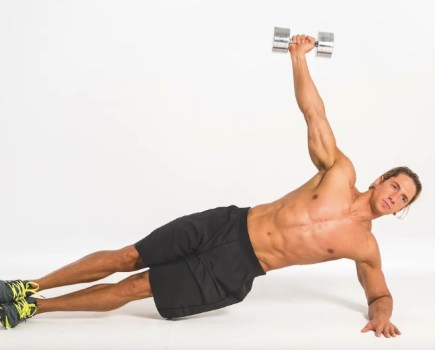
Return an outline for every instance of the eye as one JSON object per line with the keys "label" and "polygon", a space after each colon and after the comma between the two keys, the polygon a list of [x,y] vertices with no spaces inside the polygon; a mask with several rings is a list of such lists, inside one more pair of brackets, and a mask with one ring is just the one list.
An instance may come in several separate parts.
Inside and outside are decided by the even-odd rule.
{"label": "eye", "polygon": [[392,184],[392,187],[395,189],[397,189],[397,186],[394,184]]}

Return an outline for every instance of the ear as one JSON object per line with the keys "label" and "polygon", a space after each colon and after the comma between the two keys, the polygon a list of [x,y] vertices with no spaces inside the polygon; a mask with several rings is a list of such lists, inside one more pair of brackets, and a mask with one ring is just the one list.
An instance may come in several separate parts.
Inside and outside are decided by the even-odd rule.
{"label": "ear", "polygon": [[384,178],[382,175],[381,177],[380,177],[377,179],[376,180],[373,184],[373,187],[375,187],[381,183],[383,182]]}

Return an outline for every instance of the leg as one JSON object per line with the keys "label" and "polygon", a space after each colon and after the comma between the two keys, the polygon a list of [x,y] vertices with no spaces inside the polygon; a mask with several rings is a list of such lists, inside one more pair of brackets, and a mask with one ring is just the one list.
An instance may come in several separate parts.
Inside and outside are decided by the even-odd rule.
{"label": "leg", "polygon": [[101,251],[90,254],[79,260],[49,274],[39,279],[33,280],[34,282],[38,283],[40,290],[50,289],[51,288],[74,284],[95,281],[106,277],[116,272],[129,272],[138,270],[145,267],[134,245],[117,250],[109,251]]}
{"label": "leg", "polygon": [[45,299],[37,299],[37,314],[56,311],[108,311],[116,309],[132,301],[151,297],[152,293],[149,280],[149,271],[145,271],[131,276],[115,284],[102,284],[58,297]]}

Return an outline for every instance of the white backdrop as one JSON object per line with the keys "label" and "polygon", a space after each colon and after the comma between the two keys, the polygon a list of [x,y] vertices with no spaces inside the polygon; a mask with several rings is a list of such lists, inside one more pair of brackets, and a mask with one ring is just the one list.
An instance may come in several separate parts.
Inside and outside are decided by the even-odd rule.
{"label": "white backdrop", "polygon": [[178,216],[222,205],[252,206],[274,200],[300,185],[316,172],[308,156],[305,123],[295,101],[289,55],[271,53],[273,26],[291,27],[292,33],[304,33],[316,36],[318,30],[335,32],[336,45],[332,59],[317,58],[313,51],[308,57],[311,73],[327,108],[327,113],[339,146],[353,160],[357,173],[357,187],[362,191],[380,174],[394,166],[407,165],[420,175],[424,191],[404,221],[386,217],[375,222],[374,231],[379,240],[386,270],[400,269],[426,271],[433,279],[434,247],[432,211],[435,146],[432,127],[435,114],[435,46],[433,42],[435,25],[429,1],[266,1],[231,0],[149,1],[12,1],[0,0],[0,213],[1,255],[14,263],[14,270],[2,259],[0,274],[4,278],[18,278],[11,273],[31,271],[40,275],[94,250],[113,249],[134,243],[157,227]]}

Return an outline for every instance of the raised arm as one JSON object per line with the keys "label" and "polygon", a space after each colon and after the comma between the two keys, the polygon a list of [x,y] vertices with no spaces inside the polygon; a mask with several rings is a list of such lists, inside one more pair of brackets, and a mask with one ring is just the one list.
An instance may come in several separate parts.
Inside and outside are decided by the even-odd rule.
{"label": "raised arm", "polygon": [[374,331],[378,338],[382,334],[386,337],[395,336],[401,334],[398,328],[390,322],[393,308],[393,300],[391,294],[388,289],[381,267],[381,261],[377,245],[374,247],[370,258],[365,261],[357,262],[356,263],[358,278],[365,292],[369,308],[368,312],[369,320],[370,320],[362,330],[362,332]]}
{"label": "raised arm", "polygon": [[311,50],[315,44],[315,39],[311,37],[298,35],[292,38],[292,42],[289,49],[291,55],[295,93],[298,105],[305,118],[308,129],[308,144],[310,157],[315,165],[319,170],[327,170],[332,167],[335,161],[343,155],[337,148],[335,138],[326,116],[325,108],[323,102],[311,77],[309,72],[305,54]]}

